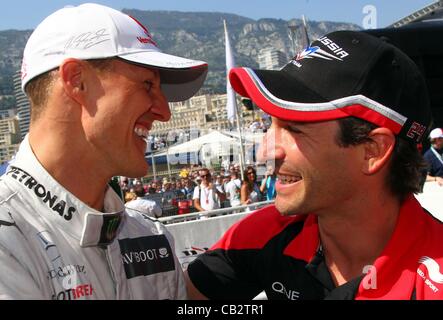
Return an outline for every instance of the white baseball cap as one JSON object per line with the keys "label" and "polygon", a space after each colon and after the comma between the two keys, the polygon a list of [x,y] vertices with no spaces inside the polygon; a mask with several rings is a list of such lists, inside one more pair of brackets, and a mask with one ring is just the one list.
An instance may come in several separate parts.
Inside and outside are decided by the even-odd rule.
{"label": "white baseball cap", "polygon": [[23,92],[27,83],[32,79],[46,72],[56,68],[67,58],[88,59],[98,59],[116,57],[138,65],[159,68],[162,88],[169,102],[182,101],[190,98],[200,89],[206,77],[208,66],[206,62],[187,59],[167,54],[161,52],[152,38],[147,28],[135,19],[119,11],[102,5],[88,3],[75,7],[71,6],[58,10],[49,16],[39,24],[30,37],[24,50],[22,69],[22,86]]}
{"label": "white baseball cap", "polygon": [[443,130],[440,128],[437,128],[433,129],[430,133],[429,139],[430,137],[430,139],[443,138]]}

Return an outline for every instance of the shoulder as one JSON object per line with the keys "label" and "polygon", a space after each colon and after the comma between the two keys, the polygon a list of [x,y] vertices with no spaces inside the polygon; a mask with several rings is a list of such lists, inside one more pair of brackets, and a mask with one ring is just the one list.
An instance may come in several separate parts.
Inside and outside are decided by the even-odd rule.
{"label": "shoulder", "polygon": [[0,206],[3,201],[7,201],[12,196],[20,190],[18,188],[14,188],[10,182],[7,180],[11,178],[9,178],[5,175],[4,175],[0,177]]}
{"label": "shoulder", "polygon": [[[6,246],[19,247],[25,238],[25,234],[28,230],[22,230],[24,226],[23,224],[29,225],[28,221],[33,217],[29,216],[25,219],[22,215],[23,209],[22,207],[26,204],[21,204],[22,198],[20,197],[19,190],[13,190],[7,185],[3,177],[0,180],[0,245]],[[15,244],[13,244],[17,241],[21,242]],[[15,205],[11,203],[15,203]]]}
{"label": "shoulder", "polygon": [[14,240],[22,234],[23,235],[12,214],[6,207],[0,207],[0,244],[6,247],[15,242]]}
{"label": "shoulder", "polygon": [[17,214],[0,205],[0,256],[2,261],[4,257],[8,260],[13,260],[20,264],[31,265],[32,256],[35,254],[35,242],[34,244],[28,241],[27,235],[34,233],[36,236],[37,231],[33,230],[30,224]]}
{"label": "shoulder", "polygon": [[[161,224],[158,220],[138,210],[139,211],[131,210],[126,210],[126,220],[125,224],[134,225],[141,225],[145,227],[150,227],[155,226],[156,222]],[[133,207],[129,207],[129,209],[134,209]]]}
{"label": "shoulder", "polygon": [[46,283],[47,270],[38,257],[40,250],[36,242],[32,243],[26,238],[25,234],[29,234],[31,230],[23,229],[23,224],[19,224],[15,219],[15,215],[4,208],[0,206],[0,263],[2,271],[0,278],[0,300],[7,299],[51,299],[51,289]]}
{"label": "shoulder", "polygon": [[271,239],[283,231],[288,226],[295,223],[304,221],[305,216],[282,216],[275,207],[274,204],[253,212],[235,224],[227,231],[219,242],[214,245],[213,249],[219,248],[242,249],[249,248],[247,249],[261,248]]}
{"label": "shoulder", "polygon": [[434,158],[435,155],[434,154],[431,149],[428,149],[423,155],[424,158],[429,160],[430,159]]}
{"label": "shoulder", "polygon": [[425,209],[423,208],[424,220],[427,237],[429,241],[428,244],[428,248],[433,248],[438,249],[443,257],[443,245],[442,247],[443,239],[443,222],[438,219]]}
{"label": "shoulder", "polygon": [[139,211],[140,214],[146,213],[149,214],[149,211],[155,206],[157,206],[156,202],[151,200],[143,199],[136,199],[125,203],[125,207],[131,210],[127,210],[128,214],[132,213],[132,210]]}
{"label": "shoulder", "polygon": [[121,235],[119,238],[123,238],[127,237],[132,238],[148,236],[162,235],[166,235],[169,241],[172,243],[173,239],[166,227],[158,219],[147,214],[134,211],[130,210],[126,210],[126,220],[122,227],[121,231]]}
{"label": "shoulder", "polygon": [[[413,195],[406,202],[404,206],[403,216],[400,220],[397,235],[399,235],[401,245],[405,245],[404,243],[407,239],[408,236],[417,239],[411,243],[417,255],[425,256],[438,257],[439,261],[443,262],[443,222],[433,215],[423,207]],[[410,249],[408,253],[412,254],[412,249]],[[411,230],[413,230],[414,234],[410,234]]]}

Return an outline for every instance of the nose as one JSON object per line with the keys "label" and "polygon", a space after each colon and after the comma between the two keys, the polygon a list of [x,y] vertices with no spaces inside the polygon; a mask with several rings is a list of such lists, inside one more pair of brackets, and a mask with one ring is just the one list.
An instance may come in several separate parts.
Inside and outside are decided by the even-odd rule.
{"label": "nose", "polygon": [[154,119],[159,121],[166,122],[170,120],[171,116],[171,112],[167,100],[162,91],[159,90],[153,99],[152,109],[151,107],[150,112],[154,117]]}
{"label": "nose", "polygon": [[282,160],[285,156],[285,150],[283,145],[281,141],[281,130],[273,123],[266,133],[260,146],[258,153],[258,158],[257,156],[258,161],[263,163],[268,162],[272,162],[276,160]]}

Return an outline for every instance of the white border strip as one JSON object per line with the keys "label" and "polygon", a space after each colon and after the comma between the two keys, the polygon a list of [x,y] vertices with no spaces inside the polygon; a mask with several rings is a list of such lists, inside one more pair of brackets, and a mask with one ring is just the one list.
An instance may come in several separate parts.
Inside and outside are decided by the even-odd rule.
{"label": "white border strip", "polygon": [[338,109],[354,104],[360,104],[382,115],[403,126],[407,119],[407,118],[395,111],[381,104],[362,95],[349,96],[328,102],[320,103],[304,103],[292,102],[280,99],[271,94],[251,68],[243,68],[249,75],[254,82],[256,86],[270,102],[278,106],[289,110],[317,112],[328,111]]}

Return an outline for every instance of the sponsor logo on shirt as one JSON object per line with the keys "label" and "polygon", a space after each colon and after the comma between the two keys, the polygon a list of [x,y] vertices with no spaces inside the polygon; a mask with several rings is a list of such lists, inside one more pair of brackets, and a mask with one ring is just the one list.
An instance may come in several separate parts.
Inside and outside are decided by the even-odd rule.
{"label": "sponsor logo on shirt", "polygon": [[84,297],[92,296],[94,291],[92,285],[88,283],[81,283],[86,281],[80,277],[86,274],[86,269],[84,265],[76,264],[71,264],[65,265],[56,245],[52,240],[51,234],[47,231],[42,231],[36,234],[36,235],[42,248],[43,248],[52,266],[52,268],[48,270],[47,278],[54,281],[60,285],[64,290],[57,292],[52,295],[52,300],[75,300]]}
{"label": "sponsor logo on shirt", "polygon": [[87,297],[92,296],[94,291],[92,285],[90,284],[81,284],[73,288],[67,290],[61,291],[53,295],[52,298],[54,300],[75,300],[79,299],[83,297]]}
{"label": "sponsor logo on shirt", "polygon": [[119,240],[121,255],[127,279],[129,279],[140,276],[145,276],[174,270],[175,268],[174,260],[171,247],[165,235],[155,235],[153,236],[149,236],[130,239],[123,239]]}
{"label": "sponsor logo on shirt", "polygon": [[122,218],[122,216],[118,215],[103,215],[103,224],[101,230],[100,236],[99,245],[107,245],[111,243],[113,241],[116,236],[118,228],[120,225]]}
{"label": "sponsor logo on shirt", "polygon": [[66,266],[61,266],[54,269],[49,270],[48,273],[48,278],[51,279],[58,278],[62,278],[73,275],[83,273],[81,274],[86,274],[85,266],[83,265],[68,265]]}
{"label": "sponsor logo on shirt", "polygon": [[55,212],[68,221],[72,219],[73,213],[77,211],[75,207],[70,206],[63,200],[58,200],[59,197],[49,190],[35,179],[31,175],[19,168],[11,166],[6,174],[25,186],[30,190],[32,190],[37,197],[46,205]]}
{"label": "sponsor logo on shirt", "polygon": [[282,294],[286,296],[288,300],[298,300],[300,297],[300,292],[295,290],[289,289],[288,289],[280,282],[274,282],[272,285],[272,290],[278,293]]}
{"label": "sponsor logo on shirt", "polygon": [[440,273],[440,267],[438,263],[433,259],[427,256],[422,256],[418,261],[419,263],[424,265],[427,270],[428,274],[426,277],[425,272],[423,272],[419,267],[417,270],[418,275],[424,280],[426,285],[434,292],[438,292],[439,290],[435,285],[434,283],[442,284],[443,282],[443,274]]}

